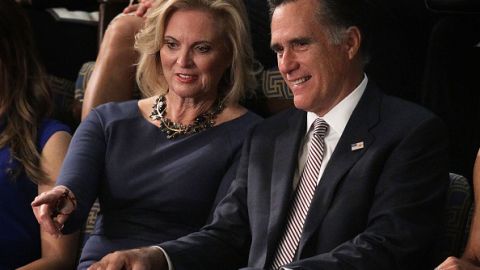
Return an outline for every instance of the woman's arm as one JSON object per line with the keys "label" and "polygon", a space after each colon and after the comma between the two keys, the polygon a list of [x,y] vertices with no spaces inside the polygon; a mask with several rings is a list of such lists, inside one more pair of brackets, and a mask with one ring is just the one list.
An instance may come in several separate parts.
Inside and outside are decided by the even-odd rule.
{"label": "woman's arm", "polygon": [[[145,20],[140,16],[117,16],[110,24],[107,29],[103,38],[93,71],[86,87],[82,108],[82,121],[86,118],[92,109],[99,105],[113,101],[125,101],[134,98],[135,80],[135,74],[136,68],[134,64],[138,61],[138,55],[134,48],[135,39],[135,35],[141,28]],[[134,11],[133,6],[127,10]],[[144,4],[133,5],[137,7]]]}
{"label": "woman's arm", "polygon": [[473,173],[473,177],[474,201],[475,205],[474,210],[472,221],[470,228],[470,232],[468,241],[464,252],[460,259],[452,256],[447,258],[444,262],[437,267],[436,270],[449,269],[453,270],[457,269],[470,270],[480,270],[480,207],[476,207],[480,204],[480,150],[478,151],[475,163]]}
{"label": "woman's arm", "polygon": [[473,174],[474,203],[475,206],[472,221],[470,228],[470,233],[468,241],[462,258],[474,262],[478,265],[480,265],[480,207],[476,207],[480,205],[480,150],[478,151],[475,162]]}
{"label": "woman's arm", "polygon": [[[20,268],[21,270],[36,269],[73,269],[76,257],[78,242],[78,232],[60,237],[56,237],[42,230],[41,231],[41,241],[42,257]],[[52,135],[43,148],[41,155],[41,166],[48,178],[48,184],[38,185],[38,194],[49,190],[54,186],[66,153],[71,137],[67,132],[61,131]],[[38,211],[38,208],[34,208],[34,211]]]}

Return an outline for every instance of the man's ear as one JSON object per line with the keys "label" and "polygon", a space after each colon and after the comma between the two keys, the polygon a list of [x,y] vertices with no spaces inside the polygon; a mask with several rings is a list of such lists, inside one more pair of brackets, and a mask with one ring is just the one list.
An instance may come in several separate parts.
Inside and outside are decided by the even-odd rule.
{"label": "man's ear", "polygon": [[362,39],[361,33],[358,27],[354,26],[350,26],[345,32],[344,41],[344,45],[349,58],[351,61],[358,53],[361,45]]}

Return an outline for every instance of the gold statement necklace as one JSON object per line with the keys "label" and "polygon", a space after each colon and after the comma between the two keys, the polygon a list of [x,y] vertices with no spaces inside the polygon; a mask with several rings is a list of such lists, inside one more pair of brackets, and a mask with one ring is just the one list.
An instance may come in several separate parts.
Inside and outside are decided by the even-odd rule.
{"label": "gold statement necklace", "polygon": [[162,132],[166,134],[167,139],[174,139],[181,135],[187,135],[197,133],[206,129],[210,128],[215,125],[215,120],[218,114],[221,113],[224,108],[223,104],[218,97],[215,103],[210,110],[199,115],[195,119],[192,124],[186,125],[180,123],[174,122],[166,117],[166,110],[167,106],[166,99],[164,95],[160,95],[155,101],[152,107],[152,112],[150,118],[155,121],[159,121],[160,126],[159,127]]}

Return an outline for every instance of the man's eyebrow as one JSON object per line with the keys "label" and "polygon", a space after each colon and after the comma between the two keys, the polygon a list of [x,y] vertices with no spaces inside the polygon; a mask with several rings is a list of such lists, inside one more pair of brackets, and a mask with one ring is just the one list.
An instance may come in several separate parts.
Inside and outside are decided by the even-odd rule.
{"label": "man's eyebrow", "polygon": [[308,44],[312,42],[312,38],[306,37],[298,37],[300,38],[295,38],[289,41],[289,44]]}
{"label": "man's eyebrow", "polygon": [[274,51],[278,51],[281,47],[281,45],[277,43],[274,43],[270,45],[270,48]]}
{"label": "man's eyebrow", "polygon": [[[297,37],[299,38],[294,38],[288,41],[288,45],[297,44],[308,44],[312,43],[312,38],[308,37]],[[270,48],[275,51],[276,51],[282,47],[281,45],[277,43],[274,43],[270,45]]]}

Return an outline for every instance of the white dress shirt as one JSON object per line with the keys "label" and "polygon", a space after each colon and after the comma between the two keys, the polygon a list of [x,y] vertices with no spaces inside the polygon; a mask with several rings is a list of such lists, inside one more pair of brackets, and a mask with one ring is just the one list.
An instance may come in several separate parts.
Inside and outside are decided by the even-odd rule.
{"label": "white dress shirt", "polygon": [[304,145],[299,149],[298,158],[298,163],[294,178],[294,188],[297,185],[306,162],[309,148],[313,134],[313,123],[318,118],[322,118],[329,126],[329,130],[324,139],[325,143],[325,149],[319,175],[317,179],[317,183],[319,182],[337,144],[349,120],[352,113],[359,101],[365,90],[368,80],[367,76],[365,74],[362,82],[347,96],[322,117],[320,117],[314,113],[310,112],[307,113],[307,120],[306,133],[302,143]]}

